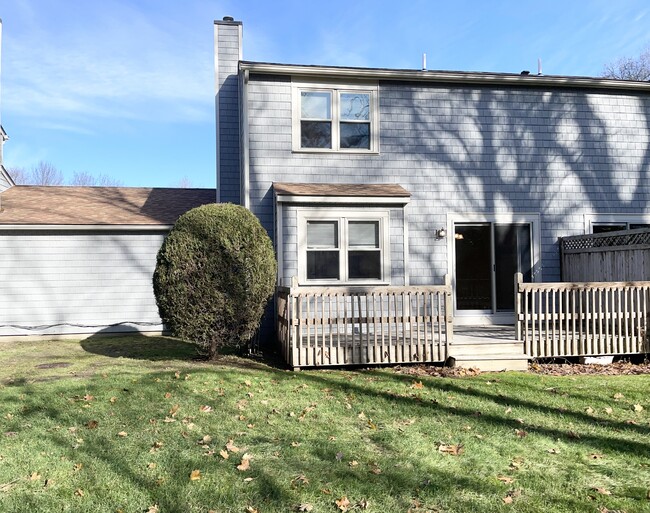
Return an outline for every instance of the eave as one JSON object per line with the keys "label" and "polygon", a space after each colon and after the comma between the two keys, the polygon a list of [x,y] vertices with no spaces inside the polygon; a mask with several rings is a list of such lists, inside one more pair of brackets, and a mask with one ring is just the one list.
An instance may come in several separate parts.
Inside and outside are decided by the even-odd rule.
{"label": "eave", "polygon": [[503,73],[471,72],[369,68],[282,64],[244,61],[240,61],[239,66],[240,71],[258,74],[285,75],[309,78],[333,79],[411,81],[450,84],[491,85],[502,85],[524,87],[549,87],[602,89],[650,92],[650,82],[632,81],[577,76],[527,75]]}

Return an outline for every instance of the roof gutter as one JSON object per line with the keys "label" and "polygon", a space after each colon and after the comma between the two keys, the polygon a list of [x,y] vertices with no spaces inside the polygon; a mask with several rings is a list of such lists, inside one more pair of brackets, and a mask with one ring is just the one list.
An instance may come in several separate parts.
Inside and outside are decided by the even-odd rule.
{"label": "roof gutter", "polygon": [[492,84],[531,87],[541,86],[573,88],[585,88],[640,91],[650,92],[650,82],[617,80],[600,78],[541,75],[520,75],[500,73],[462,72],[368,68],[358,68],[327,66],[310,66],[240,61],[239,70],[259,74],[286,75],[309,77],[378,80],[412,81],[436,83],[450,83],[484,85]]}

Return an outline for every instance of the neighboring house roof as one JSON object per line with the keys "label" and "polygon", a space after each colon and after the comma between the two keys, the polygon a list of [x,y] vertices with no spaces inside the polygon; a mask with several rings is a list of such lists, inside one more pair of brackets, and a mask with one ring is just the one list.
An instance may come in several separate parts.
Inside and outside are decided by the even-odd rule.
{"label": "neighboring house roof", "polygon": [[164,226],[173,225],[179,216],[191,209],[201,205],[216,202],[215,189],[167,188],[93,187],[67,186],[25,186],[17,185],[6,190],[0,196],[0,225],[159,225]]}
{"label": "neighboring house roof", "polygon": [[338,197],[410,197],[410,193],[398,184],[340,184],[288,183],[273,182],[273,189],[277,195],[298,196],[315,196]]}
{"label": "neighboring house roof", "polygon": [[650,93],[650,82],[574,76],[540,75],[530,73],[526,74],[485,72],[466,72],[454,71],[372,68],[284,64],[260,62],[240,61],[239,70],[250,73],[299,76],[307,78],[333,78],[379,80],[410,81],[487,85],[513,85],[511,86],[590,88],[645,91]]}

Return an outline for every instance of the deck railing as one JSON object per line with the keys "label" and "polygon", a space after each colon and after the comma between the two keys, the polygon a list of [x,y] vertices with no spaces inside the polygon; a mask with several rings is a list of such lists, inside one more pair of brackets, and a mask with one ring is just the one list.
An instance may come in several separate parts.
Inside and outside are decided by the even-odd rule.
{"label": "deck railing", "polygon": [[444,361],[447,356],[447,346],[453,336],[451,286],[446,277],[446,284],[438,286],[382,287],[296,287],[292,288],[280,287],[277,291],[277,333],[285,359],[289,365],[295,368],[328,365],[354,365]]}
{"label": "deck railing", "polygon": [[515,277],[515,312],[517,339],[523,342],[526,354],[532,357],[551,357],[630,354],[646,353],[650,351],[648,340],[648,316],[650,312],[650,281],[626,282],[556,283],[523,283],[522,276],[519,272]]}

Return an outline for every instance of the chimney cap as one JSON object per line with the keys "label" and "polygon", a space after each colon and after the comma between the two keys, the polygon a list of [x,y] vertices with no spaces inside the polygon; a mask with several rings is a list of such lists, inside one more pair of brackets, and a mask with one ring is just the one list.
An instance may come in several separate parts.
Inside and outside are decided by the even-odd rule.
{"label": "chimney cap", "polygon": [[521,71],[520,75],[524,76],[528,76],[530,73],[530,71],[526,70],[522,70],[524,71]]}
{"label": "chimney cap", "polygon": [[223,21],[229,22],[233,22],[234,20],[235,19],[231,16],[224,16],[223,19]]}

